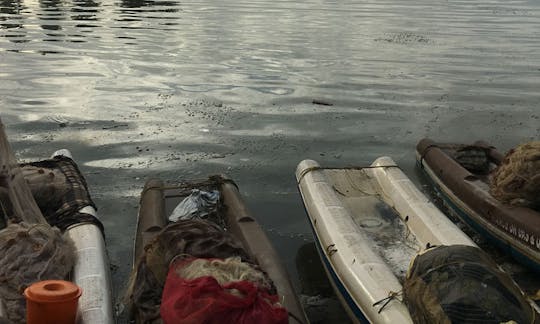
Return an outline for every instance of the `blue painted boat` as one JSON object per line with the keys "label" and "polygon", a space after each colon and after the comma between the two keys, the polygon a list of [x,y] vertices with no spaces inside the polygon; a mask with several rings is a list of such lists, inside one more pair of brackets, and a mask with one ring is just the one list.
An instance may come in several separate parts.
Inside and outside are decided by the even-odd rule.
{"label": "blue painted boat", "polygon": [[400,295],[410,262],[417,255],[433,245],[460,245],[477,246],[421,193],[400,169],[390,157],[380,157],[369,166],[354,168],[326,168],[311,160],[304,160],[297,166],[296,175],[298,185],[324,267],[337,295],[352,321],[356,323],[412,323],[411,315]]}

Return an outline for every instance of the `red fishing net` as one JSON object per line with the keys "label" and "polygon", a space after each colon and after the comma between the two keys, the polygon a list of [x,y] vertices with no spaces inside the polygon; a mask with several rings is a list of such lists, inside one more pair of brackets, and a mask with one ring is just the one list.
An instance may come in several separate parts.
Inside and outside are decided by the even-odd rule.
{"label": "red fishing net", "polygon": [[233,323],[244,324],[252,323],[263,324],[288,324],[288,313],[279,303],[278,296],[270,294],[267,289],[247,280],[237,281],[221,284],[213,276],[204,276],[193,279],[186,279],[180,276],[177,270],[193,260],[193,259],[175,261],[170,267],[163,291],[160,311],[162,320],[166,324],[178,323],[193,324]]}

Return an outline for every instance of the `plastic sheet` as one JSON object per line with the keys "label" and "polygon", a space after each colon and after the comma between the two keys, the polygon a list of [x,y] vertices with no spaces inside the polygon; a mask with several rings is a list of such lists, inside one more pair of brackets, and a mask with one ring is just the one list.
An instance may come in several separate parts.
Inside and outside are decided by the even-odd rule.
{"label": "plastic sheet", "polygon": [[200,218],[198,219],[203,219],[212,212],[216,210],[220,192],[215,190],[210,192],[193,189],[191,194],[179,203],[175,208],[169,217],[169,221],[175,222],[179,220],[186,220]]}

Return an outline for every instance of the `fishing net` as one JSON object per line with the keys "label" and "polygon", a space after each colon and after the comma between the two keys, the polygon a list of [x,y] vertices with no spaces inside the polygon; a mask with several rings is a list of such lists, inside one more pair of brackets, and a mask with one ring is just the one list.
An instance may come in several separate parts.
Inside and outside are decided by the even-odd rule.
{"label": "fishing net", "polygon": [[478,146],[472,145],[468,145],[459,148],[452,152],[452,156],[458,163],[469,171],[473,173],[485,174],[489,173],[490,169],[490,162],[489,157],[487,153],[486,148]]}
{"label": "fishing net", "polygon": [[18,164],[7,138],[2,122],[0,120],[0,215],[3,222],[0,232],[0,307],[7,318],[0,318],[0,322],[25,323],[26,304],[23,294],[25,288],[35,282],[53,279],[67,279],[76,261],[75,246],[69,237],[62,235],[62,231],[72,224],[83,221],[95,222],[95,217],[85,214],[78,218],[79,209],[86,206],[94,206],[89,197],[85,181],[74,162],[66,157],[57,157],[53,159],[34,163]]}
{"label": "fishing net", "polygon": [[250,261],[250,258],[243,248],[240,242],[235,239],[230,233],[224,231],[218,226],[212,222],[201,220],[183,220],[167,225],[158,235],[154,241],[145,248],[145,257],[148,265],[159,281],[163,283],[167,274],[170,262],[177,256],[182,255],[188,255],[200,258],[219,258],[221,259],[233,256],[238,256],[245,261]]}
{"label": "fishing net", "polygon": [[154,240],[145,247],[145,251],[132,276],[127,295],[128,301],[133,307],[136,316],[141,323],[161,323],[159,311],[161,300],[161,296],[171,261],[179,256],[190,256],[198,258],[213,258],[224,259],[230,257],[238,257],[243,261],[252,263],[250,258],[240,243],[229,233],[223,230],[217,225],[211,222],[203,220],[182,220],[167,225],[157,236]]}
{"label": "fishing net", "polygon": [[7,138],[3,124],[0,118],[0,208],[2,223],[2,228],[7,225],[7,208],[9,207],[11,215],[21,221],[25,221],[32,224],[37,223],[45,224],[46,222],[34,199],[30,190],[24,178],[23,174]]}
{"label": "fishing net", "polygon": [[26,287],[35,282],[47,279],[67,279],[75,260],[75,248],[72,241],[62,235],[59,229],[41,224],[30,224],[24,223],[12,224],[0,231],[0,293],[1,299],[7,311],[8,319],[15,323],[25,323],[25,300],[22,293]]}
{"label": "fishing net", "polygon": [[415,323],[425,324],[438,323],[503,323],[511,321],[518,323],[533,323],[535,319],[534,311],[512,279],[504,272],[483,252],[479,248],[461,245],[436,247],[416,256],[411,265],[404,284],[404,296],[412,318]]}
{"label": "fishing net", "polygon": [[500,166],[491,174],[490,192],[494,197],[502,202],[518,206],[522,206],[540,209],[540,141],[536,141],[522,144],[508,152]]}
{"label": "fishing net", "polygon": [[[97,218],[92,215],[79,212],[79,210],[86,206],[91,206],[97,209],[89,194],[86,181],[76,164],[72,159],[64,156],[57,156],[51,159],[28,163],[20,164],[20,168],[27,184],[41,212],[49,224],[57,227],[63,231],[73,224],[86,222],[95,224],[103,231],[103,225]],[[15,215],[8,197],[0,191],[0,198],[4,205],[4,209],[0,213],[5,213],[7,218],[14,222],[22,221]]]}
{"label": "fishing net", "polygon": [[192,324],[203,323],[211,324],[228,323],[249,324],[253,323],[264,324],[283,324],[288,323],[288,313],[279,303],[279,296],[267,292],[271,285],[268,278],[260,271],[247,262],[242,262],[239,257],[223,259],[209,259],[191,258],[176,260],[170,267],[163,291],[161,310],[162,321],[167,324],[178,323]]}
{"label": "fishing net", "polygon": [[271,289],[271,284],[266,276],[262,272],[258,270],[250,263],[241,261],[240,257],[230,257],[225,259],[214,259],[188,258],[175,263],[176,265],[173,269],[177,275],[185,279],[193,279],[205,276],[211,276],[221,285],[235,281],[249,281],[254,283],[259,287],[266,289]]}

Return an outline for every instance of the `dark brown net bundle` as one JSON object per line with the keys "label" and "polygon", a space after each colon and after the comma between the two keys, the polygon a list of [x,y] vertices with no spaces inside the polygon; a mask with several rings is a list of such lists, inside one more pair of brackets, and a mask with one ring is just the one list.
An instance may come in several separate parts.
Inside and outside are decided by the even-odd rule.
{"label": "dark brown net bundle", "polygon": [[404,284],[404,296],[412,318],[415,323],[427,324],[436,323],[490,323],[497,324],[513,321],[517,323],[533,323],[535,319],[535,313],[523,294],[512,280],[509,275],[501,271],[495,263],[483,252],[479,248],[461,245],[436,247],[416,256],[411,265]]}
{"label": "dark brown net bundle", "polygon": [[491,174],[490,192],[494,197],[502,202],[518,206],[522,206],[540,209],[540,141],[533,142],[522,144],[508,152],[500,166]]}
{"label": "dark brown net bundle", "polygon": [[[79,210],[86,206],[91,206],[97,209],[89,194],[85,178],[79,170],[77,165],[71,158],[63,156],[56,156],[56,157],[42,161],[20,164],[18,168],[21,172],[28,187],[36,203],[49,225],[58,227],[62,230],[66,230],[70,226],[79,223],[92,223],[96,225],[103,231],[103,225],[95,216],[88,214],[79,212]],[[5,214],[4,216],[13,222],[18,222],[22,220],[13,207],[6,191],[0,190],[0,199],[3,203],[2,209],[0,209],[0,215]]]}
{"label": "dark brown net bundle", "polygon": [[485,147],[478,146],[474,145],[467,145],[454,150],[452,154],[453,158],[462,166],[472,173],[485,174],[489,173],[490,169],[490,163],[488,155]]}
{"label": "dark brown net bundle", "polygon": [[47,279],[67,279],[75,260],[75,248],[72,241],[62,235],[59,229],[41,224],[18,223],[12,224],[0,231],[0,295],[8,314],[8,318],[15,323],[25,323],[25,301],[23,292],[26,287],[35,282]]}
{"label": "dark brown net bundle", "polygon": [[243,261],[251,262],[248,255],[237,240],[230,234],[211,222],[203,220],[181,220],[167,226],[157,235],[156,239],[145,247],[145,252],[132,275],[132,280],[128,289],[127,296],[139,323],[160,323],[160,307],[163,288],[171,261],[177,257],[213,258],[224,259],[231,257],[238,257]]}

